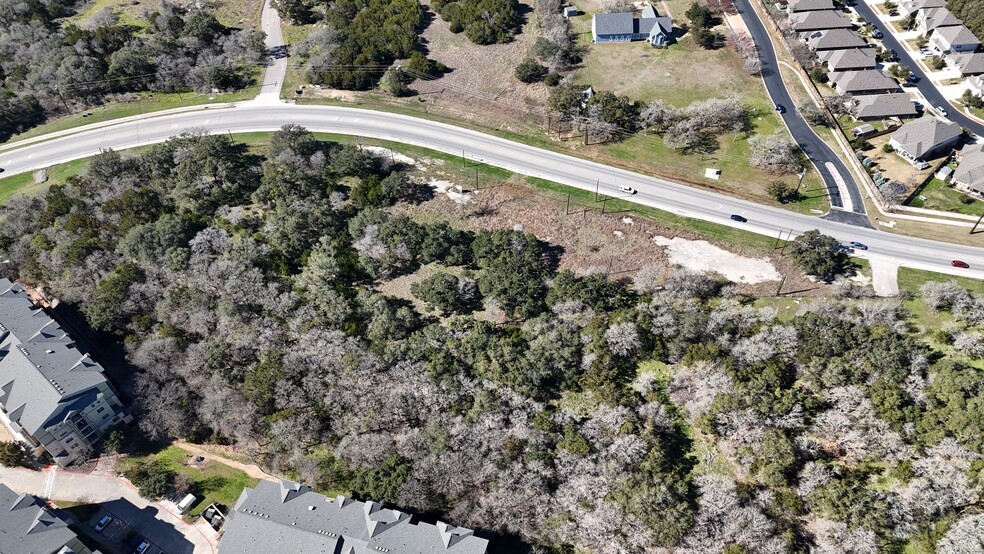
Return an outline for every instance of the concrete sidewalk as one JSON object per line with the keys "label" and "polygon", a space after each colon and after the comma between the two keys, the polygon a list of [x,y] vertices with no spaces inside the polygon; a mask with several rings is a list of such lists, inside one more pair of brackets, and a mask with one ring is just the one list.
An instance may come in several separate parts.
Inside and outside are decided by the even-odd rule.
{"label": "concrete sidewalk", "polygon": [[[169,511],[161,504],[149,501],[139,495],[136,489],[126,480],[113,476],[90,474],[80,474],[56,470],[49,499],[56,500],[89,503],[104,503],[118,501],[123,498],[144,514],[153,514],[153,518],[164,524],[171,526],[183,535],[194,547],[195,554],[214,554],[217,536],[207,537],[199,527],[184,522],[181,517]],[[49,477],[49,471],[36,471],[20,468],[0,467],[0,482],[19,493],[28,493],[41,497],[45,497],[46,483]],[[135,531],[140,532],[140,526],[136,512],[133,513]],[[148,522],[148,524],[160,525],[160,523]]]}

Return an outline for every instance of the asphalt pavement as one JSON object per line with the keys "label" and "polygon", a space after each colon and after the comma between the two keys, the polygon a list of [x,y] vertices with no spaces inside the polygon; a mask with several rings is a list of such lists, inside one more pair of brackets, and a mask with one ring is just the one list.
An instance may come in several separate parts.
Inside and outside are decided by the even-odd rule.
{"label": "asphalt pavement", "polygon": [[[984,249],[908,237],[818,218],[644,175],[454,126],[399,114],[338,106],[298,105],[289,104],[267,105],[246,103],[234,107],[173,114],[86,131],[0,152],[0,166],[7,169],[8,176],[93,155],[104,149],[123,149],[161,142],[174,135],[195,129],[203,129],[217,133],[238,133],[276,130],[285,124],[297,123],[313,131],[374,138],[410,144],[465,157],[469,163],[485,163],[521,174],[540,178],[589,191],[600,190],[605,196],[620,196],[618,185],[627,185],[637,190],[631,201],[687,217],[695,218],[778,238],[781,231],[784,239],[815,228],[842,241],[861,241],[872,247],[859,256],[893,262],[903,266],[984,279]],[[959,258],[972,266],[969,270],[954,268],[949,262]],[[732,213],[747,217],[748,223],[736,223],[729,218]],[[967,228],[954,228],[953,233],[968,232]]]}
{"label": "asphalt pavement", "polygon": [[[862,1],[851,1],[849,3],[865,21],[878,25],[884,36],[880,39],[885,47],[897,53],[899,63],[910,68],[912,72],[918,79],[915,85],[927,100],[930,106],[934,107],[939,106],[947,107],[949,102],[939,91],[910,53],[896,38],[868,4]],[[977,135],[984,136],[984,124],[967,116],[957,106],[949,106],[947,110],[947,119],[960,125],[964,128]]]}
{"label": "asphalt pavement", "polygon": [[[746,25],[758,49],[762,65],[762,76],[768,93],[775,104],[780,104],[786,108],[786,112],[780,115],[800,148],[810,159],[821,176],[828,190],[831,206],[850,212],[865,214],[863,197],[851,173],[841,159],[814,131],[798,111],[783,81],[774,47],[769,32],[748,0],[735,0],[735,6]],[[850,223],[868,225],[866,218],[851,218]]]}

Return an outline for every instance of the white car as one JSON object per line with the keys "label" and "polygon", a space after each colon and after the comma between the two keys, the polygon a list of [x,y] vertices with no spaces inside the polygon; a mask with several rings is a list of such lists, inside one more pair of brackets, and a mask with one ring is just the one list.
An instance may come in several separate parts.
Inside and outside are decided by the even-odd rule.
{"label": "white car", "polygon": [[633,188],[626,185],[620,185],[618,188],[619,192],[630,195],[634,195],[637,191]]}
{"label": "white car", "polygon": [[946,109],[945,109],[941,106],[936,106],[935,108],[939,115],[943,117],[947,117],[948,113]]}

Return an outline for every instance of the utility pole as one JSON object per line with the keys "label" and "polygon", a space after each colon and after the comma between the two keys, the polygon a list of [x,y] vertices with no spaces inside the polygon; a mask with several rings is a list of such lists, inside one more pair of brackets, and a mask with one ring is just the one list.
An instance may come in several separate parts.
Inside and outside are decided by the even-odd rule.
{"label": "utility pole", "polygon": [[462,166],[463,168],[466,167],[465,155],[465,151],[463,148],[462,153],[462,158],[461,156],[462,162]]}
{"label": "utility pole", "polygon": [[594,201],[597,202],[598,200],[600,185],[600,178],[596,180],[596,186],[595,197]]}
{"label": "utility pole", "polygon": [[975,223],[971,231],[970,230],[970,234],[974,234],[977,232],[977,228],[978,226],[984,218],[984,213],[983,211],[981,215],[979,218]]}
{"label": "utility pole", "polygon": [[584,141],[584,145],[586,146],[588,145],[589,127],[589,121],[585,120]]}
{"label": "utility pole", "polygon": [[55,90],[62,101],[65,107],[67,112],[71,114],[72,112],[67,103],[60,90],[60,87],[56,85]]}
{"label": "utility pole", "polygon": [[779,248],[779,243],[782,239],[782,235],[784,231],[781,230],[778,235],[777,238],[776,242],[774,246],[774,250]]}

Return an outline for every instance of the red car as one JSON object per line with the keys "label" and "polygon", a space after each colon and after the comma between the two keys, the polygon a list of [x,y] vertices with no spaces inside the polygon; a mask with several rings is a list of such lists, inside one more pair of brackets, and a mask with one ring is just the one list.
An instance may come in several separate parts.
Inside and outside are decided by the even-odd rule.
{"label": "red car", "polygon": [[968,263],[958,260],[953,260],[950,264],[954,267],[962,268],[966,269],[970,267]]}

